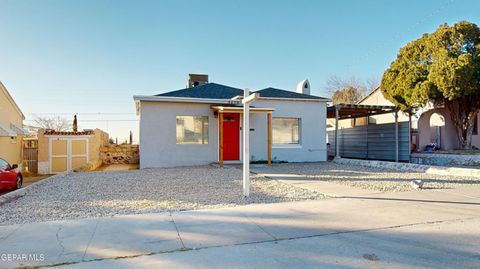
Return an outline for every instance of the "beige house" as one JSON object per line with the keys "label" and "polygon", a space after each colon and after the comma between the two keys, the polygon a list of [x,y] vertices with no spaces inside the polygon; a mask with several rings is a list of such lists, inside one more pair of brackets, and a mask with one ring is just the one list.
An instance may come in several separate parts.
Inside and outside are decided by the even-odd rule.
{"label": "beige house", "polygon": [[[412,115],[412,145],[415,150],[424,150],[425,146],[434,143],[444,150],[459,149],[458,141],[453,123],[450,117],[450,112],[446,109],[442,107],[436,107],[432,105],[428,105],[416,113],[416,115]],[[395,119],[393,113],[390,114],[386,114],[354,119],[343,120],[339,123],[340,128],[350,128],[356,126],[370,124],[394,123]],[[394,104],[385,98],[378,87],[358,103],[364,105],[387,105],[392,106]],[[476,117],[472,138],[472,145],[480,149],[480,136],[478,128],[480,124],[480,118]],[[404,113],[399,113],[399,122],[404,122],[409,121],[408,115]],[[330,126],[334,126],[334,122],[328,122]]]}
{"label": "beige house", "polygon": [[0,82],[0,158],[7,160],[9,163],[21,165],[22,161],[22,148],[23,136],[25,133],[23,129],[23,120],[26,118],[7,90],[4,85]]}
{"label": "beige house", "polygon": [[93,170],[100,166],[102,162],[100,155],[100,149],[108,144],[108,134],[100,129],[79,131],[80,132],[66,131],[68,132],[47,130],[40,129],[37,134],[38,140],[38,172],[41,174],[53,174],[80,170],[84,171]]}

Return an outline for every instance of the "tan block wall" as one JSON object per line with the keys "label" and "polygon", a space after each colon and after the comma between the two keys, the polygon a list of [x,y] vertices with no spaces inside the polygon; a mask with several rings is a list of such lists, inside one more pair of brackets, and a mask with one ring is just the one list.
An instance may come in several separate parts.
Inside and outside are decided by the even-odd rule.
{"label": "tan block wall", "polygon": [[94,137],[90,138],[89,145],[89,155],[91,167],[88,169],[93,170],[99,167],[102,163],[101,154],[101,150],[104,146],[108,145],[108,142],[109,134],[99,129],[95,129],[94,133]]}
{"label": "tan block wall", "polygon": [[[12,123],[23,126],[23,116],[20,111],[16,108],[9,96],[7,95],[6,90],[0,82],[0,123],[5,127],[10,129]],[[17,136],[16,143],[12,143],[12,139],[9,137],[0,137],[0,157],[6,160],[12,164],[17,164],[21,165],[22,159],[22,150],[23,136]]]}
{"label": "tan block wall", "polygon": [[4,159],[11,164],[19,164],[19,166],[22,162],[22,150],[23,136],[17,136],[15,141],[17,142],[13,143],[12,144],[12,139],[9,137],[0,137],[0,158]]}
{"label": "tan block wall", "polygon": [[5,126],[5,127],[10,128],[10,124],[13,123],[17,124],[21,126],[23,125],[23,119],[22,115],[16,108],[12,103],[10,99],[7,95],[5,91],[3,89],[3,86],[0,82],[0,86],[2,89],[0,89],[0,123]]}
{"label": "tan block wall", "polygon": [[40,129],[37,134],[38,140],[38,161],[41,162],[48,162],[49,160],[49,155],[48,157],[49,151],[49,144],[48,137],[44,136],[44,130],[42,129]]}

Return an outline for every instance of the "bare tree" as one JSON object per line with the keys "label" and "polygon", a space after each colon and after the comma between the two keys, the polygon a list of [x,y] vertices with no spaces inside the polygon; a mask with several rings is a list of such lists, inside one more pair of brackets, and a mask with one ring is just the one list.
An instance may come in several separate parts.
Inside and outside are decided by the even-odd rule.
{"label": "bare tree", "polygon": [[364,94],[355,88],[351,87],[350,87],[335,91],[332,97],[332,100],[333,104],[353,104],[357,103],[363,98]]}
{"label": "bare tree", "polygon": [[338,104],[342,103],[347,104],[351,104],[359,102],[367,93],[376,89],[380,84],[380,79],[376,77],[371,78],[364,82],[353,76],[347,79],[342,78],[336,75],[332,75],[328,80],[325,88],[332,96],[332,100],[334,104]]}
{"label": "bare tree", "polygon": [[326,90],[332,94],[339,90],[342,90],[348,88],[353,88],[361,92],[367,91],[366,90],[366,88],[365,83],[361,82],[360,80],[353,76],[347,79],[342,78],[336,75],[332,75],[327,81],[326,87]]}
{"label": "bare tree", "polygon": [[367,78],[366,84],[368,92],[370,92],[380,87],[381,83],[381,78],[378,76],[374,76],[376,77],[372,77],[368,79]]}
{"label": "bare tree", "polygon": [[70,129],[71,125],[67,119],[59,116],[48,117],[44,117],[36,116],[34,123],[35,126],[45,129],[52,129],[58,131],[66,131]]}

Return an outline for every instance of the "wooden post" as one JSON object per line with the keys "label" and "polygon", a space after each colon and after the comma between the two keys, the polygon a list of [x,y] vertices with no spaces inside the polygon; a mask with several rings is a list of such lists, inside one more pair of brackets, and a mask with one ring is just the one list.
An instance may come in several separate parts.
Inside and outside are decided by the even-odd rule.
{"label": "wooden post", "polygon": [[218,113],[219,125],[218,123],[219,133],[219,161],[220,167],[222,167],[224,166],[224,162],[223,145],[223,112],[219,111]]}
{"label": "wooden post", "polygon": [[267,151],[268,165],[271,165],[272,163],[271,153],[272,149],[272,139],[271,120],[271,114],[270,111],[267,115]]}

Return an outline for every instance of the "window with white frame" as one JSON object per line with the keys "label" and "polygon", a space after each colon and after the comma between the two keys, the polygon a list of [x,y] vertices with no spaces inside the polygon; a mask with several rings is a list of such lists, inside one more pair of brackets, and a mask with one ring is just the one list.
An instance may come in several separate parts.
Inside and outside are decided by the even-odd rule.
{"label": "window with white frame", "polygon": [[272,120],[272,136],[273,144],[279,145],[300,144],[300,124],[301,120],[298,118],[276,118],[275,116]]}
{"label": "window with white frame", "polygon": [[208,144],[208,116],[176,116],[176,144]]}

